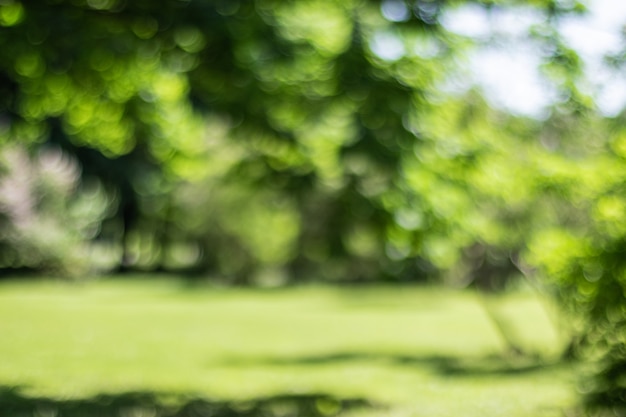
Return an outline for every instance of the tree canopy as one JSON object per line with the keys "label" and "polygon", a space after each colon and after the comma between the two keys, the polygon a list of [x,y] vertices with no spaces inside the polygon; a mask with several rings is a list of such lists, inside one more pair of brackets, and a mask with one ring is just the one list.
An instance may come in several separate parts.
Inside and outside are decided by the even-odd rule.
{"label": "tree canopy", "polygon": [[[510,116],[491,110],[476,92],[452,96],[444,87],[462,74],[461,60],[472,40],[445,29],[439,17],[462,2],[417,1],[347,2],[321,0],[301,2],[222,2],[169,1],[157,6],[144,2],[113,1],[10,3],[3,5],[2,80],[5,142],[17,142],[32,149],[51,145],[81,162],[81,177],[102,184],[116,208],[95,236],[101,241],[122,243],[124,248],[117,262],[122,267],[168,268],[165,261],[176,245],[186,246],[188,266],[221,270],[233,252],[243,280],[262,265],[287,266],[292,276],[375,277],[421,276],[457,263],[460,250],[489,239],[477,229],[499,226],[488,218],[508,215],[497,202],[489,210],[471,203],[477,198],[485,201],[502,191],[480,189],[479,180],[466,177],[470,170],[486,184],[494,179],[485,166],[507,157],[497,153],[520,146],[519,132],[509,128]],[[545,15],[543,23],[581,8],[578,4],[546,1],[534,5],[478,3],[482,8],[531,8]],[[530,134],[533,122],[518,120],[523,135]],[[178,196],[190,187],[195,199]],[[512,139],[506,147],[502,135]]]}

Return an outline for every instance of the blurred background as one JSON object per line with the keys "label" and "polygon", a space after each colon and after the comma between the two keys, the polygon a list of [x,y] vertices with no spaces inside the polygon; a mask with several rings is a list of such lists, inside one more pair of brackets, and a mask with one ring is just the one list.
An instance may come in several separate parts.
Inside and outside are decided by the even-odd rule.
{"label": "blurred background", "polygon": [[[588,404],[626,414],[626,303],[626,116],[625,41],[626,7],[617,2],[594,0],[346,0],[169,0],[160,2],[113,0],[0,0],[0,276],[13,280],[42,275],[85,283],[102,276],[164,276],[198,285],[272,288],[306,284],[428,284],[490,295],[531,288],[568,317],[554,326],[566,334],[562,356],[593,363],[593,383],[583,390]],[[493,318],[511,352],[524,353],[507,335],[507,325]]]}

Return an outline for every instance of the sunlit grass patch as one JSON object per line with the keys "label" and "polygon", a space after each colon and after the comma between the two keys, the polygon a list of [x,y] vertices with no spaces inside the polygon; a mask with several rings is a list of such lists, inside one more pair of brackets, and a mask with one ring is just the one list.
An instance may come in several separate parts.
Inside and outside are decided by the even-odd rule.
{"label": "sunlit grass patch", "polygon": [[333,288],[320,286],[263,290],[243,289],[189,288],[175,280],[114,280],[75,285],[48,282],[26,283],[9,282],[0,284],[0,358],[0,387],[23,386],[26,394],[68,398],[84,398],[105,393],[147,392],[185,394],[225,401],[240,401],[284,395],[327,394],[337,398],[362,398],[385,407],[385,415],[506,415],[510,416],[551,415],[575,402],[574,370],[554,362],[555,342],[553,325],[541,314],[541,306],[527,294],[511,295],[497,301],[497,307],[506,310],[506,319],[518,337],[539,354],[527,357],[506,357],[504,343],[475,294],[436,288],[402,287]]}

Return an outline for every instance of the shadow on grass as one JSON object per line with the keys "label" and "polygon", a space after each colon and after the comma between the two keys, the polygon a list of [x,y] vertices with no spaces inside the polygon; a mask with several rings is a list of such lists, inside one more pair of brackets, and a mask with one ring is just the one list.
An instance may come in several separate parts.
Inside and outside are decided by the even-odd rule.
{"label": "shadow on grass", "polygon": [[532,354],[524,355],[491,355],[476,357],[466,357],[435,355],[414,356],[398,354],[358,352],[343,352],[324,355],[312,356],[278,357],[226,358],[221,363],[238,366],[271,365],[301,365],[305,366],[328,365],[352,362],[360,362],[383,363],[402,366],[412,366],[421,367],[443,376],[474,376],[512,376],[544,371],[548,369],[553,369],[565,364],[561,361],[548,361],[537,355]]}
{"label": "shadow on grass", "polygon": [[18,387],[0,387],[0,417],[333,417],[349,410],[372,407],[370,403],[363,399],[342,399],[324,394],[284,395],[241,401],[212,401],[208,399],[180,396],[168,397],[158,393],[136,392],[101,395],[84,399],[60,399],[40,397],[32,397],[22,394]]}

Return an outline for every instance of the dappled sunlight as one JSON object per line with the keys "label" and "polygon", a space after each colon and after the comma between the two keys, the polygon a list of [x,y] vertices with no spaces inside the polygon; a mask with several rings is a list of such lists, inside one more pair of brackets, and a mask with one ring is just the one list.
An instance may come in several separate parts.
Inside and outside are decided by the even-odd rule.
{"label": "dappled sunlight", "polygon": [[9,2],[3,4],[0,8],[0,25],[7,27],[13,26],[20,23],[24,17],[24,8],[20,2]]}
{"label": "dappled sunlight", "polygon": [[[0,286],[0,331],[14,335],[0,344],[0,352],[13,358],[0,368],[0,379],[6,385],[24,387],[24,397],[39,398],[63,398],[80,403],[99,393],[113,396],[132,391],[169,395],[179,398],[201,393],[201,398],[223,402],[249,401],[282,395],[309,396],[321,391],[336,399],[364,398],[368,404],[390,410],[427,404],[439,412],[449,412],[451,394],[465,402],[468,413],[478,413],[487,406],[508,407],[515,416],[542,412],[543,407],[565,407],[573,404],[575,390],[570,378],[576,369],[557,359],[551,325],[542,320],[539,300],[529,294],[512,294],[499,300],[513,329],[519,329],[518,340],[530,346],[535,355],[509,356],[502,340],[472,293],[434,288],[379,286],[348,288],[318,287],[266,290],[227,290],[208,287],[185,287],[182,281],[140,277],[89,283],[79,286],[48,282],[7,282]],[[33,344],[47,348],[34,353],[25,347]],[[9,399],[4,392],[0,402],[3,408]],[[23,407],[34,405],[24,398]]]}
{"label": "dappled sunlight", "polygon": [[286,39],[297,41],[304,41],[310,44],[323,56],[331,56],[339,54],[347,49],[351,40],[350,37],[353,23],[349,14],[352,6],[349,1],[346,6],[342,6],[338,3],[329,3],[324,1],[306,0],[300,2],[279,6],[275,13],[279,27]]}

